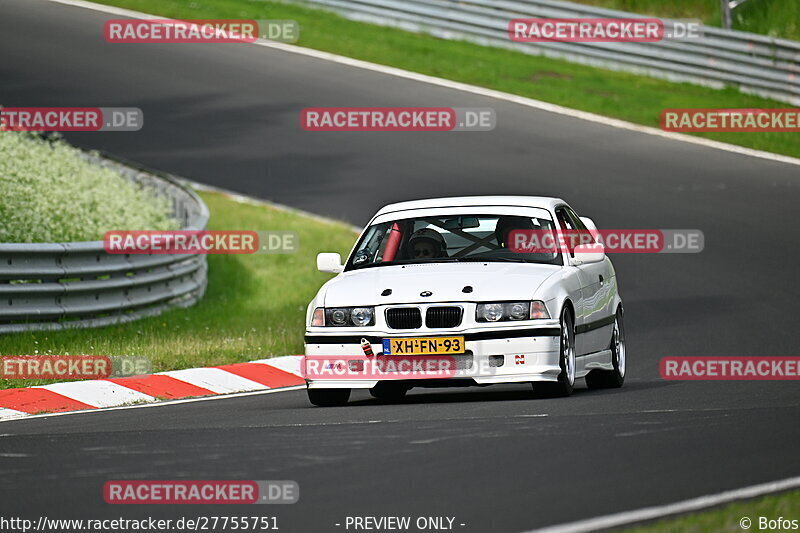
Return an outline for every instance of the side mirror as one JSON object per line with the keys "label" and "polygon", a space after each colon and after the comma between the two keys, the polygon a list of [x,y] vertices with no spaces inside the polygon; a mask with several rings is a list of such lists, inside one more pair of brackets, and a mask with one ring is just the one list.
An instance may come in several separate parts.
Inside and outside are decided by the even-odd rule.
{"label": "side mirror", "polygon": [[605,257],[604,248],[601,244],[585,244],[583,245],[579,245],[574,248],[574,263],[577,265],[591,263],[595,263],[603,261]]}
{"label": "side mirror", "polygon": [[319,253],[317,256],[317,267],[320,272],[334,273],[338,273],[342,272],[344,268],[342,264],[341,255],[338,253]]}

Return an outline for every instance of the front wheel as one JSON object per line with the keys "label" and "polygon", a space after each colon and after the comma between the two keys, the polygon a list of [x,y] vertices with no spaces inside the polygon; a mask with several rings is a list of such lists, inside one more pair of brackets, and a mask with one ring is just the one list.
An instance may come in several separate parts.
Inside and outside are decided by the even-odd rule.
{"label": "front wheel", "polygon": [[566,307],[562,310],[560,322],[561,331],[560,342],[560,350],[559,365],[561,369],[556,382],[539,382],[533,383],[534,394],[538,397],[563,397],[571,395],[573,393],[576,371],[576,358],[575,343],[574,322],[568,309]]}
{"label": "front wheel", "polygon": [[314,389],[307,389],[309,401],[315,406],[324,407],[340,406],[345,405],[348,401],[352,390],[348,388],[334,389]]}
{"label": "front wheel", "polygon": [[615,318],[610,348],[612,352],[612,370],[594,370],[586,375],[586,379],[587,387],[591,389],[608,388],[619,388],[623,386],[626,370],[626,350],[622,311],[618,308]]}

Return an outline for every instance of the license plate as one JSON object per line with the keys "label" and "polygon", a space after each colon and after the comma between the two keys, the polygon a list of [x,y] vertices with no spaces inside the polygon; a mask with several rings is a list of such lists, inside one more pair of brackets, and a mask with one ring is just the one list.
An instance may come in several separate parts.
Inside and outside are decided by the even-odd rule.
{"label": "license plate", "polygon": [[407,338],[383,339],[383,353],[386,355],[424,355],[447,354],[460,354],[465,352],[464,338],[463,335],[456,337]]}

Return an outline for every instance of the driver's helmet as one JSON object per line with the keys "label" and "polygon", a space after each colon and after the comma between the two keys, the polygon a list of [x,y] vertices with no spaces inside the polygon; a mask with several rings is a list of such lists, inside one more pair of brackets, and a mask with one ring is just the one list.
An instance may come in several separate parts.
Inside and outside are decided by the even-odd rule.
{"label": "driver's helmet", "polygon": [[501,247],[508,248],[509,232],[516,230],[532,230],[536,228],[530,218],[522,216],[500,216],[496,224],[495,235],[498,243]]}
{"label": "driver's helmet", "polygon": [[423,259],[432,258],[446,257],[446,243],[442,235],[438,232],[430,228],[424,228],[414,232],[409,238],[408,243],[409,253],[410,257]]}

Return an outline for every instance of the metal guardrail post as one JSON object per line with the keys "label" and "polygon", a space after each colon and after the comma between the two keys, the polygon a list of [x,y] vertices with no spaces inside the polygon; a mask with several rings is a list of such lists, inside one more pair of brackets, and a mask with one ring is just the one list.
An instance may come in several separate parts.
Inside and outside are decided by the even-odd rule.
{"label": "metal guardrail post", "polygon": [[727,29],[731,29],[732,27],[731,6],[729,0],[720,0],[721,12],[721,19],[723,28]]}

